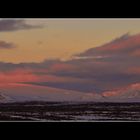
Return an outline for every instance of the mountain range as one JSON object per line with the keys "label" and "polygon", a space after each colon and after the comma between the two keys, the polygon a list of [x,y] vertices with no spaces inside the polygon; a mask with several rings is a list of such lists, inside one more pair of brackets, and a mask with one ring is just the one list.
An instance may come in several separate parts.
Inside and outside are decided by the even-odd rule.
{"label": "mountain range", "polygon": [[[85,102],[89,101],[98,102],[139,102],[140,100],[140,83],[136,83],[138,84],[133,84],[129,86],[119,89],[117,89],[113,91],[106,91],[101,94],[93,93],[89,93],[83,94],[82,92],[78,92],[60,89],[47,87],[38,86],[26,85],[22,84],[17,86],[18,85],[9,85],[11,86],[7,89],[3,90],[3,94],[1,91],[0,96],[0,101],[1,103],[14,102],[34,101],[57,101],[64,102],[62,101],[77,102]],[[27,92],[25,94],[25,90],[29,92]]]}

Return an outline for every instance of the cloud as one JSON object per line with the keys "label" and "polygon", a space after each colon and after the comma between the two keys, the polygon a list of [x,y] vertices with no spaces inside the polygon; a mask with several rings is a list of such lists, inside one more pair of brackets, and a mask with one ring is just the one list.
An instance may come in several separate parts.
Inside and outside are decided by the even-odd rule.
{"label": "cloud", "polygon": [[10,42],[0,41],[0,49],[11,49],[16,48],[16,45],[15,44]]}
{"label": "cloud", "polygon": [[131,37],[130,33],[128,32],[119,37],[113,40],[112,43],[116,42],[120,42],[125,40]]}
{"label": "cloud", "polygon": [[131,67],[127,69],[126,72],[126,73],[131,74],[137,74],[138,75],[139,74],[140,76],[140,67]]}
{"label": "cloud", "polygon": [[30,72],[29,70],[20,69],[16,69],[16,70],[5,72],[0,72],[0,84],[14,83],[25,82],[33,81],[37,81],[37,79],[38,77]]}
{"label": "cloud", "polygon": [[125,34],[120,37],[111,41],[110,42],[95,48],[91,48],[84,52],[77,55],[75,56],[80,57],[97,57],[99,56],[104,57],[109,56],[107,57],[111,56],[109,57],[130,55],[133,53],[135,54],[136,53],[139,48],[140,50],[140,34],[135,35],[131,36],[129,34]]}
{"label": "cloud", "polygon": [[[101,46],[97,48],[93,48],[84,52],[80,55],[78,59],[74,59],[65,61],[62,61],[58,59],[54,60],[46,60],[42,62],[38,63],[21,63],[17,64],[7,63],[0,63],[0,72],[7,72],[14,71],[17,69],[22,69],[26,71],[30,71],[32,75],[28,74],[37,78],[36,82],[31,79],[31,81],[25,79],[25,80],[19,78],[19,81],[24,82],[30,84],[43,86],[71,90],[80,91],[85,93],[90,92],[102,93],[102,92],[115,89],[117,88],[121,88],[130,84],[136,83],[140,82],[140,58],[138,55],[140,51],[140,35],[129,36],[124,34],[122,37],[118,38],[110,43]],[[29,75],[22,73],[22,75],[27,76]],[[137,56],[136,54],[137,51]]]}
{"label": "cloud", "polygon": [[43,44],[43,41],[39,41],[38,40],[37,45],[39,45],[39,46]]}
{"label": "cloud", "polygon": [[[79,55],[77,55],[78,59],[77,58],[73,58],[73,59],[66,62],[67,64],[71,64],[76,69],[71,69],[63,70],[52,72],[52,74],[57,76],[64,77],[70,77],[82,79],[84,80],[85,79],[89,81],[89,83],[84,83],[84,85],[80,84],[71,83],[70,86],[65,83],[51,84],[53,83],[46,83],[46,85],[63,88],[65,88],[77,90],[82,90],[85,92],[93,91],[93,90],[97,92],[101,90],[107,90],[124,86],[126,86],[133,83],[140,82],[139,75],[140,77],[140,62],[139,64],[140,58],[139,56],[140,52],[140,34],[130,36],[127,34],[124,35],[112,41],[111,42],[96,48],[92,48],[84,52]],[[93,83],[92,80],[97,81]],[[84,88],[82,87],[85,86]]]}
{"label": "cloud", "polygon": [[68,71],[76,69],[75,68],[73,65],[64,63],[55,63],[57,64],[53,64],[49,69],[49,70],[51,73],[56,72],[63,72]]}
{"label": "cloud", "polygon": [[51,68],[52,65],[62,63],[60,60],[45,60],[45,61],[38,63],[22,63],[16,64],[12,63],[0,62],[0,71],[4,72],[7,71],[12,71],[18,68],[20,69],[24,69],[27,70],[25,69],[35,70],[33,71],[38,73],[36,74],[46,74],[48,73],[48,69]]}
{"label": "cloud", "polygon": [[36,28],[40,28],[44,26],[38,25],[27,24],[25,20],[19,20],[15,19],[17,20],[9,19],[1,19],[0,22],[0,32],[8,32],[22,30],[27,30]]}

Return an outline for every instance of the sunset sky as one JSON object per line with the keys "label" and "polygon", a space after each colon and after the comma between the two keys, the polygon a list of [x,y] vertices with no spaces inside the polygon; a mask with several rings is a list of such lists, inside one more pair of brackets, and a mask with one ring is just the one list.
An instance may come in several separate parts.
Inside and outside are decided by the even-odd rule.
{"label": "sunset sky", "polygon": [[[21,22],[17,23],[16,24],[16,20],[22,20],[24,24],[36,26],[30,29],[26,28],[20,29],[10,30],[0,30],[0,40],[9,43],[11,43],[16,46],[11,48],[7,49],[3,47],[0,51],[0,61],[7,62],[17,63],[24,62],[40,62],[47,59],[55,58],[59,58],[63,60],[70,58],[74,54],[82,52],[90,48],[96,47],[108,42],[113,39],[120,36],[125,33],[129,32],[132,34],[140,33],[140,20],[136,19],[131,20],[131,19],[124,20],[114,19],[15,19],[15,25],[20,26]],[[6,25],[10,27],[14,26],[7,21]],[[0,19],[0,26],[4,26],[2,25],[3,19]]]}
{"label": "sunset sky", "polygon": [[0,19],[0,92],[4,89],[6,93],[20,95],[23,97],[24,94],[29,96],[36,97],[34,94],[41,96],[47,95],[47,99],[53,100],[62,99],[65,97],[65,99],[74,100],[88,99],[103,98],[104,96],[109,97],[118,98],[122,91],[126,93],[125,97],[131,96],[129,91],[140,90],[140,24],[140,20],[136,19],[62,19]]}

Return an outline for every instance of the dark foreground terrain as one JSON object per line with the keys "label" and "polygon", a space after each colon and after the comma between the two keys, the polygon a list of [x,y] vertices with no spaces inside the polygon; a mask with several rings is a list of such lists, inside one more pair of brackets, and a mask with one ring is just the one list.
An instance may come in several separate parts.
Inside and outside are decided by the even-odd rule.
{"label": "dark foreground terrain", "polygon": [[90,102],[86,103],[80,103],[60,102],[25,102],[23,103],[10,103],[0,104],[0,121],[140,121],[140,103],[94,103]]}

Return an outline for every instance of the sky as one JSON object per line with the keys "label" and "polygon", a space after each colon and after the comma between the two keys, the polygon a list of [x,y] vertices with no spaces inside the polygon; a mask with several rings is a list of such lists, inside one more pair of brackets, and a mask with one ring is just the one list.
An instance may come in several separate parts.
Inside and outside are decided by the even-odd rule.
{"label": "sky", "polygon": [[[7,62],[17,63],[26,62],[39,62],[43,61],[47,59],[54,59],[56,58],[64,60],[70,59],[72,55],[82,52],[90,48],[97,47],[115,38],[120,36],[125,33],[130,32],[131,34],[135,34],[140,32],[140,20],[134,19],[133,20],[129,19],[125,20],[105,19],[14,19],[17,20],[24,20],[23,23],[31,25],[36,27],[27,29],[29,28],[18,29],[6,31],[0,31],[0,40],[8,43],[12,43],[17,47],[9,49],[1,49],[0,54],[0,61]],[[0,22],[4,22],[2,18]],[[19,26],[22,23],[18,22]],[[3,24],[0,25],[3,26]],[[9,25],[10,27],[10,22]]]}
{"label": "sky", "polygon": [[[7,92],[13,93],[17,95],[21,93],[23,98],[23,94],[34,96],[42,94],[46,94],[48,100],[49,96],[52,100],[62,99],[65,95],[67,99],[80,100],[108,97],[115,98],[122,96],[128,99],[135,98],[140,101],[140,98],[137,93],[140,89],[140,24],[140,20],[136,19],[70,19],[0,19],[0,90],[8,90]],[[125,92],[125,96],[121,94]]]}

